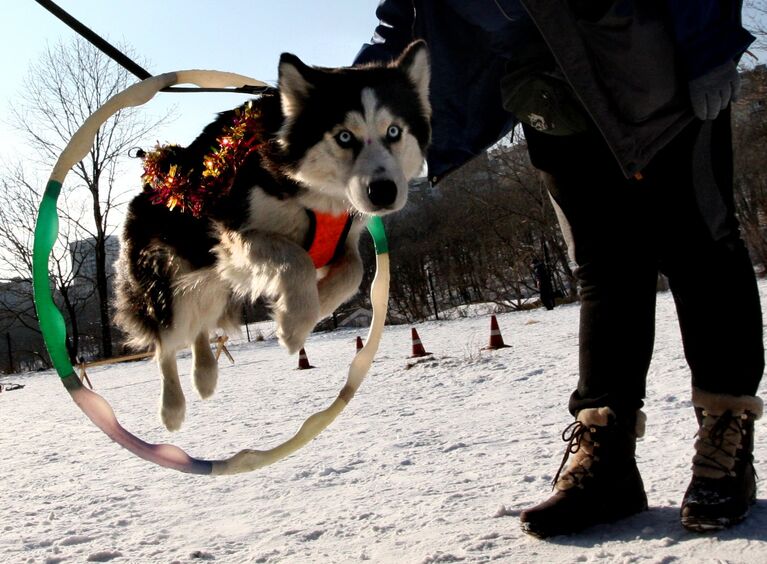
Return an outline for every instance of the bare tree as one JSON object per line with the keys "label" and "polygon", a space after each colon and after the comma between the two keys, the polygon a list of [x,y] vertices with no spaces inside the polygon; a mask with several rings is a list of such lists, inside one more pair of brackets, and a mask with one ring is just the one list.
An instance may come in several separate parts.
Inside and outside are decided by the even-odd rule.
{"label": "bare tree", "polygon": [[760,264],[763,275],[767,270],[767,173],[764,168],[764,159],[767,152],[767,67],[759,66],[742,74],[743,87],[741,97],[733,106],[733,127],[735,178],[735,203],[743,237],[748,247],[754,262]]}
{"label": "bare tree", "polygon": [[[75,132],[89,116],[107,100],[135,81],[128,73],[90,44],[79,38],[68,42],[49,46],[38,61],[32,65],[24,83],[22,101],[11,108],[12,120],[38,158],[38,164],[51,167]],[[86,157],[75,165],[69,178],[88,189],[90,217],[88,221],[78,221],[78,229],[92,239],[96,261],[94,285],[98,297],[101,337],[101,354],[108,357],[112,355],[112,333],[110,319],[105,241],[115,228],[115,210],[124,203],[116,181],[129,150],[166,118],[150,121],[135,109],[121,110],[99,129],[93,146]],[[70,192],[78,187],[67,186]]]}
{"label": "bare tree", "polygon": [[[554,276],[554,283],[560,293],[574,297],[576,283],[568,263],[567,252],[552,205],[538,173],[531,165],[524,143],[498,144],[486,157],[480,157],[447,179],[451,189],[461,193],[462,210],[473,209],[475,240],[472,247],[480,250],[485,259],[483,277],[486,297],[502,306],[514,308],[521,307],[521,299],[535,290],[531,264],[536,260],[542,261]],[[477,268],[473,265],[470,270],[476,276]]]}
{"label": "bare tree", "polygon": [[576,286],[568,261],[566,248],[550,201],[537,172],[530,163],[524,143],[508,144],[498,146],[452,173],[434,189],[422,183],[412,191],[407,209],[386,220],[392,248],[396,250],[392,260],[391,305],[392,316],[408,321],[433,317],[439,310],[480,302],[492,302],[505,310],[527,307],[527,298],[538,294],[532,265],[538,260],[546,264],[556,291],[570,299],[574,299]]}
{"label": "bare tree", "polygon": [[[0,293],[0,315],[3,321],[1,330],[13,330],[17,335],[17,341],[27,345],[30,350],[40,349],[41,341],[39,337],[32,340],[31,335],[40,336],[32,296],[31,276],[32,268],[32,253],[36,213],[42,195],[36,184],[26,178],[22,165],[6,171],[7,176],[1,182],[6,199],[0,210],[0,256],[3,266],[3,289]],[[87,288],[76,288],[75,284],[82,262],[69,254],[70,242],[81,237],[79,227],[85,212],[82,206],[65,200],[62,204],[60,234],[50,258],[51,280],[55,298],[64,311],[71,329],[67,345],[71,358],[74,362],[79,346],[80,334],[78,320],[92,292]]]}

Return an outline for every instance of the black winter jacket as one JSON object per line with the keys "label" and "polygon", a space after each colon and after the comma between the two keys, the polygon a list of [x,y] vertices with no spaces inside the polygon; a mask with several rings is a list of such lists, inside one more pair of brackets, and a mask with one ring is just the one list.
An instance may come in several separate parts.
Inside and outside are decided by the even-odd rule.
{"label": "black winter jacket", "polygon": [[[741,25],[741,0],[670,0],[661,3],[642,0],[476,0],[470,4],[459,0],[382,0],[376,13],[380,21],[370,44],[364,45],[354,63],[390,60],[415,38],[424,38],[430,46],[432,69],[433,140],[427,160],[431,182],[435,182],[499,140],[513,128],[516,120],[501,107],[500,81],[508,60],[514,60],[516,49],[523,49],[532,20],[580,101],[607,142],[627,177],[641,170],[662,147],[693,119],[686,83],[731,59],[736,61],[754,39]],[[518,20],[519,25],[500,30],[495,22]],[[498,42],[502,33],[519,35],[519,41]],[[522,6],[531,20],[520,16]],[[490,19],[496,9],[498,20]]]}

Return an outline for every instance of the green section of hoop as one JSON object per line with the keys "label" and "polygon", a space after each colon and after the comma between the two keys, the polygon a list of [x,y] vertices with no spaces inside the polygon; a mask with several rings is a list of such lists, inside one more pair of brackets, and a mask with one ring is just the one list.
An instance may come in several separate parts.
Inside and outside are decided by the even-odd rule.
{"label": "green section of hoop", "polygon": [[367,224],[367,228],[373,239],[376,254],[381,254],[388,253],[389,249],[382,219],[378,216],[372,216]]}
{"label": "green section of hoop", "polygon": [[62,187],[61,183],[51,179],[47,185],[40,206],[35,231],[33,254],[33,280],[34,300],[41,329],[45,343],[54,366],[59,376],[65,378],[74,372],[66,347],[66,326],[63,316],[54,303],[49,279],[48,262],[58,234],[57,200]]}

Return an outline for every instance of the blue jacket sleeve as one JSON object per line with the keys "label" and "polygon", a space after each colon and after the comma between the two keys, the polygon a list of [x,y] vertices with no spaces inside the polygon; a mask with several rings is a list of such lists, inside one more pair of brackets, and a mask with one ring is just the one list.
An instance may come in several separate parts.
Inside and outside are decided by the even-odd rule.
{"label": "blue jacket sleeve", "polygon": [[416,10],[414,0],[381,0],[376,12],[379,22],[370,43],[364,44],[355,58],[354,64],[361,64],[371,62],[387,62],[397,57],[414,38],[415,14]]}
{"label": "blue jacket sleeve", "polygon": [[675,38],[683,65],[689,79],[694,79],[729,61],[737,60],[754,40],[753,36],[742,27],[741,18],[742,0],[669,0],[668,4]]}

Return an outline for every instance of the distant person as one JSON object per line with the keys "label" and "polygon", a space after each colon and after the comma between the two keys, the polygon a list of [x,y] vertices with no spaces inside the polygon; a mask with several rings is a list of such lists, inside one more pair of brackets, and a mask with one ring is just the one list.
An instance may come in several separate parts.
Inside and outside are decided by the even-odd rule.
{"label": "distant person", "polygon": [[722,529],[743,520],[755,498],[753,455],[754,420],[762,415],[762,400],[755,396],[764,370],[761,309],[754,273],[734,216],[730,103],[738,93],[737,61],[754,38],[742,26],[740,0],[673,0],[665,3],[618,0],[444,0],[383,0],[376,11],[380,23],[370,44],[363,46],[355,63],[394,58],[412,39],[425,38],[430,46],[432,69],[433,142],[427,159],[430,181],[436,182],[500,139],[521,121],[530,157],[561,212],[580,286],[580,375],[568,406],[575,420],[566,430],[567,456],[556,476],[554,496],[520,515],[524,531],[540,537],[572,533],[598,523],[610,522],[647,509],[647,499],[635,459],[636,438],[643,433],[645,384],[653,346],[657,272],[667,275],[677,307],[685,354],[692,373],[692,399],[699,425],[691,481],[681,504],[681,524],[694,532]]}
{"label": "distant person", "polygon": [[555,295],[551,280],[551,276],[549,271],[544,262],[537,258],[533,261],[532,266],[537,288],[539,292],[541,304],[548,310],[553,310],[555,306]]}

